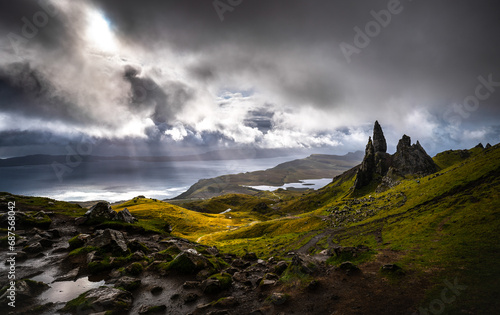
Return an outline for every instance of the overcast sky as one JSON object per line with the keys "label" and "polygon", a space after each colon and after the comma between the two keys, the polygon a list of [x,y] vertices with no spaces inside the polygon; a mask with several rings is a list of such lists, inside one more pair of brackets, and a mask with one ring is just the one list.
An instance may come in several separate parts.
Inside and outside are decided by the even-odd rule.
{"label": "overcast sky", "polygon": [[377,1],[235,0],[160,0],[156,1],[104,0],[83,1],[67,0],[0,0],[0,157],[39,153],[62,154],[67,143],[89,142],[124,153],[141,155],[180,152],[189,148],[253,147],[262,148],[331,148],[332,153],[343,153],[364,148],[375,119],[382,124],[391,151],[404,133],[419,141],[431,155],[446,149],[468,148],[480,142],[500,143],[500,6],[496,1],[430,0]]}

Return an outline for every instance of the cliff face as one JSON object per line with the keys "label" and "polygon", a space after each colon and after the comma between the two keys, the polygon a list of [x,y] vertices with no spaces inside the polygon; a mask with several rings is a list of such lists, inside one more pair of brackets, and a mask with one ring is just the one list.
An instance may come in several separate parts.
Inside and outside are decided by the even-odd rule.
{"label": "cliff face", "polygon": [[370,137],[365,150],[365,155],[362,163],[357,173],[356,181],[354,185],[356,189],[366,186],[374,180],[378,180],[383,184],[378,187],[385,186],[391,186],[391,183],[395,183],[394,178],[400,176],[412,175],[412,174],[424,176],[433,173],[437,171],[437,167],[430,156],[429,156],[417,140],[416,144],[411,145],[411,138],[405,135],[399,141],[396,153],[392,155],[386,153],[387,147],[386,141],[380,124],[376,120],[373,131],[373,139]]}

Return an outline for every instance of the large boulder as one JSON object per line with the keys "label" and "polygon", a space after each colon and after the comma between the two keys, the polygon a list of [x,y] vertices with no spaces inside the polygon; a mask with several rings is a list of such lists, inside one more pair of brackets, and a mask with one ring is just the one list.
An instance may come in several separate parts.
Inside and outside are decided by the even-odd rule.
{"label": "large boulder", "polygon": [[87,314],[108,311],[118,314],[127,313],[132,306],[133,298],[130,292],[114,288],[102,286],[98,288],[87,291],[75,299],[68,302],[62,310],[65,312],[69,312],[75,314]]}
{"label": "large boulder", "polygon": [[109,203],[107,202],[98,202],[98,203],[91,207],[85,214],[86,217],[91,220],[99,220],[103,221],[108,220],[113,220],[117,214],[111,207]]}
{"label": "large boulder", "polygon": [[86,245],[91,246],[102,248],[108,248],[112,250],[117,250],[123,252],[127,252],[128,248],[127,247],[127,241],[124,236],[122,232],[110,229],[106,229],[104,230],[100,230],[96,231],[95,235]]}
{"label": "large boulder", "polygon": [[197,272],[207,268],[211,265],[207,258],[193,250],[194,249],[191,249],[180,252],[175,258],[170,263],[167,269],[171,270],[186,274],[193,274]]}
{"label": "large boulder", "polygon": [[0,302],[5,303],[5,304],[9,301],[8,297],[11,291],[15,293],[20,300],[24,300],[33,298],[37,296],[50,287],[50,286],[42,282],[39,282],[27,279],[28,280],[18,280],[15,282],[14,291],[10,290],[5,291],[5,292],[0,298]]}
{"label": "large boulder", "polygon": [[138,221],[129,211],[127,208],[125,208],[121,211],[119,211],[113,219],[113,220],[122,221],[128,223],[133,223],[137,221]]}

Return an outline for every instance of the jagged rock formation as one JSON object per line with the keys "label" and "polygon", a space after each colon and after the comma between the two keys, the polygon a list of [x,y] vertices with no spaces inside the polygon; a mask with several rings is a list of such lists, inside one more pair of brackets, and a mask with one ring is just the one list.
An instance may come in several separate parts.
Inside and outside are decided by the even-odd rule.
{"label": "jagged rock formation", "polygon": [[370,137],[365,150],[365,156],[361,165],[357,172],[354,188],[357,189],[368,185],[375,179],[382,183],[379,188],[394,186],[397,182],[396,178],[412,174],[424,176],[437,171],[437,167],[433,160],[425,151],[418,141],[416,144],[411,145],[411,138],[405,135],[399,141],[395,155],[386,154],[387,148],[386,141],[380,124],[376,120],[373,131],[373,139]]}
{"label": "jagged rock formation", "polygon": [[375,123],[373,131],[373,143],[374,151],[377,152],[381,152],[386,153],[387,150],[387,146],[385,138],[381,127],[377,120]]}
{"label": "jagged rock formation", "polygon": [[393,155],[392,166],[400,175],[407,175],[411,174],[426,175],[433,173],[437,171],[437,167],[431,157],[426,152],[420,144],[418,140],[416,144],[411,145],[411,138],[403,134],[403,138],[399,140],[396,153]]}
{"label": "jagged rock formation", "polygon": [[485,149],[487,149],[491,148],[491,144],[489,143],[487,143],[485,147]]}
{"label": "jagged rock formation", "polygon": [[358,188],[368,185],[372,181],[375,170],[375,156],[374,147],[370,136],[368,143],[365,149],[365,155],[360,167],[357,173],[357,179],[356,177],[355,187]]}

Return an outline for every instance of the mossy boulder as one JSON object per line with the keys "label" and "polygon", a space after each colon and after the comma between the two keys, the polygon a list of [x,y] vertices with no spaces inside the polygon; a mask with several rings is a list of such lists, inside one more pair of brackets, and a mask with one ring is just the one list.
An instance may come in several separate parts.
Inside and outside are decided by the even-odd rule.
{"label": "mossy boulder", "polygon": [[194,250],[187,250],[180,253],[168,264],[166,269],[179,272],[185,274],[194,274],[204,269],[209,268],[211,265],[207,258],[200,254]]}
{"label": "mossy boulder", "polygon": [[72,250],[79,248],[84,246],[86,242],[90,237],[90,235],[86,234],[79,234],[75,236],[68,241],[69,245],[69,249]]}
{"label": "mossy boulder", "polygon": [[144,315],[147,314],[164,314],[167,308],[166,305],[160,305],[150,306],[144,305],[139,309],[138,314]]}
{"label": "mossy boulder", "polygon": [[126,272],[132,275],[137,276],[141,274],[144,269],[143,265],[142,264],[138,262],[134,262],[126,268]]}
{"label": "mossy boulder", "polygon": [[118,314],[127,313],[131,308],[133,300],[132,294],[130,292],[114,288],[102,286],[98,288],[90,290],[82,294],[78,297],[66,303],[65,307],[61,310],[64,312],[68,312],[74,314],[87,314],[103,312],[107,311]]}
{"label": "mossy boulder", "polygon": [[133,291],[139,288],[141,284],[141,280],[136,278],[126,276],[121,278],[115,283],[115,288],[119,288],[123,289],[127,291]]}

